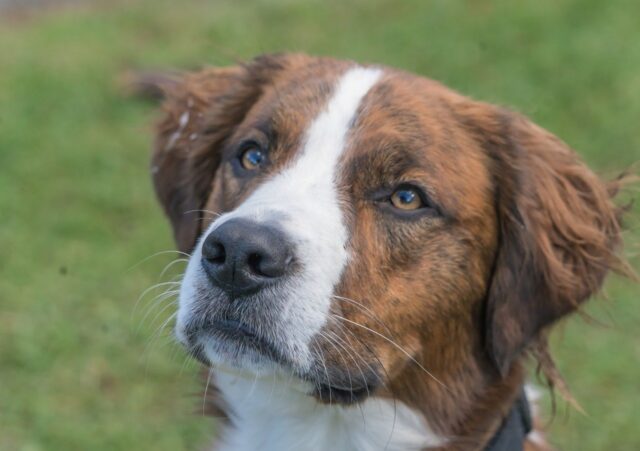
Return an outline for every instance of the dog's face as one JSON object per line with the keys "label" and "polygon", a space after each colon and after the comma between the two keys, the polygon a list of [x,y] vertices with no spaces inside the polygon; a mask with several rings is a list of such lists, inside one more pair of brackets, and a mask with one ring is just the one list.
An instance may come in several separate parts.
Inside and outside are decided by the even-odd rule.
{"label": "dog's face", "polygon": [[161,127],[153,167],[157,190],[172,220],[180,248],[192,252],[181,288],[176,333],[181,342],[203,362],[255,374],[286,373],[311,383],[310,393],[325,401],[354,402],[375,391],[401,384],[406,371],[429,373],[433,379],[464,382],[465,374],[494,365],[504,376],[522,351],[547,325],[574,309],[599,286],[614,257],[611,250],[617,241],[618,221],[605,188],[561,142],[517,115],[469,100],[429,80],[385,68],[360,66],[347,62],[296,55],[259,58],[246,66],[205,71],[166,87],[169,113]]}

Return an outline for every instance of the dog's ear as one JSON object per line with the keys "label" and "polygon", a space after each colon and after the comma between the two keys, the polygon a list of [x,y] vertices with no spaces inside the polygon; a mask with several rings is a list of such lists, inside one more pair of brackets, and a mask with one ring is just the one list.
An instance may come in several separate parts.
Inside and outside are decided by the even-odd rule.
{"label": "dog's ear", "polygon": [[146,74],[139,78],[135,89],[142,94],[154,98],[163,98],[164,117],[158,124],[151,165],[152,178],[158,198],[171,222],[177,247],[184,252],[191,252],[201,231],[202,211],[210,192],[215,174],[220,163],[221,151],[226,141],[261,95],[265,85],[285,65],[285,56],[274,55],[259,57],[247,64],[226,68],[213,68],[183,75],[171,74]]}
{"label": "dog's ear", "polygon": [[488,355],[502,376],[507,374],[513,362],[542,331],[562,317],[574,311],[601,287],[604,278],[609,269],[624,270],[625,264],[615,253],[621,242],[620,231],[621,209],[614,205],[612,198],[617,193],[621,180],[608,183],[601,181],[566,144],[521,115],[482,104],[469,102],[465,109],[466,122],[480,137],[489,156],[495,191],[495,208],[499,232],[497,253],[487,295],[485,317],[485,342]]}

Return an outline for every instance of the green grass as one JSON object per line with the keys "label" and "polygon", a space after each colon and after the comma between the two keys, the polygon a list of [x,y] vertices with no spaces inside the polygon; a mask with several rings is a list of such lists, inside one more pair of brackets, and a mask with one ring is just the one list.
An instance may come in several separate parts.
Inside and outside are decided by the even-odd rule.
{"label": "green grass", "polygon": [[[124,69],[165,67],[194,68],[204,64],[225,64],[263,52],[296,50],[391,64],[427,75],[478,98],[514,107],[565,139],[606,175],[640,160],[640,26],[640,3],[634,0],[423,1],[366,0],[258,1],[144,1],[124,7],[124,1],[50,11],[21,21],[0,20],[0,366],[0,450],[196,450],[207,442],[212,422],[198,414],[200,386],[196,367],[167,338],[153,339],[154,332],[167,316],[167,310],[153,320],[158,308],[143,320],[153,294],[146,296],[134,314],[134,303],[145,288],[153,284],[171,255],[161,255],[139,263],[156,252],[171,249],[170,230],[154,200],[147,172],[152,106],[123,97],[115,80]],[[607,285],[611,301],[592,301],[589,313],[609,326],[593,325],[574,318],[554,342],[559,365],[586,411],[586,417],[562,406],[551,427],[552,441],[565,450],[640,450],[640,349],[638,287],[616,278]],[[637,241],[638,232],[630,232],[628,242]]]}

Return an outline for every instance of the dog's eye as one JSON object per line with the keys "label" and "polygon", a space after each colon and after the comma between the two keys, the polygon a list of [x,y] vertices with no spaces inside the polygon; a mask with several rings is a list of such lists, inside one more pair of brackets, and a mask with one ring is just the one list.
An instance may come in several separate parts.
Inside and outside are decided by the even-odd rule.
{"label": "dog's eye", "polygon": [[244,150],[239,157],[242,167],[247,170],[255,170],[259,168],[263,163],[265,159],[265,156],[261,149],[256,145],[251,145]]}
{"label": "dog's eye", "polygon": [[402,187],[395,190],[392,194],[389,199],[392,205],[396,208],[403,210],[416,210],[425,206],[420,194],[416,188],[408,187]]}

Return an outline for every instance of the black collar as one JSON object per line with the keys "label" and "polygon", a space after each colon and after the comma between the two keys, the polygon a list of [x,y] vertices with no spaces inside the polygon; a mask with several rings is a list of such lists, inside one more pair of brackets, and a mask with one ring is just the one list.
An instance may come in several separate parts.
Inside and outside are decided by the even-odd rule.
{"label": "black collar", "polygon": [[484,451],[522,451],[524,441],[526,436],[532,429],[532,419],[528,401],[523,390],[520,395],[514,403],[510,411],[503,421],[500,427],[484,449]]}

